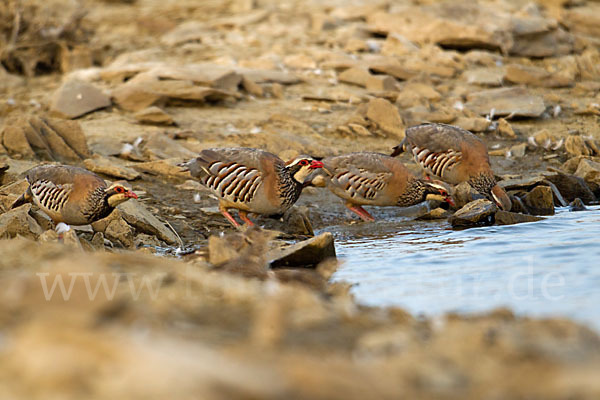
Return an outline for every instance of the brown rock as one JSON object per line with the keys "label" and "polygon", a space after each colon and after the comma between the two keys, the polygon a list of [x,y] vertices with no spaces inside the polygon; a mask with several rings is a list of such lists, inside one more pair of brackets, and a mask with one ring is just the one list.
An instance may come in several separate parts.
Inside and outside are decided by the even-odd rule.
{"label": "brown rock", "polygon": [[577,169],[574,175],[583,179],[588,183],[593,183],[600,184],[600,162],[592,161],[584,158],[580,161]]}
{"label": "brown rock", "polygon": [[7,120],[1,134],[2,140],[2,144],[8,153],[14,158],[23,158],[30,159],[35,157],[35,154],[29,143],[21,125],[23,120],[19,119],[14,119],[12,118]]}
{"label": "brown rock", "polygon": [[453,121],[453,124],[471,132],[486,132],[491,124],[491,121],[485,118],[481,117],[460,117]]}
{"label": "brown rock", "polygon": [[372,77],[368,70],[357,67],[353,67],[355,68],[350,68],[344,71],[338,75],[338,80],[341,82],[347,83],[363,87],[366,87],[368,80]]}
{"label": "brown rock", "polygon": [[569,205],[569,211],[573,212],[586,211],[587,209],[584,204],[582,200],[579,198],[575,198]]}
{"label": "brown rock", "polygon": [[407,39],[403,36],[396,33],[389,33],[386,38],[381,49],[381,54],[389,56],[404,56],[418,51],[419,48],[413,43]]}
{"label": "brown rock", "polygon": [[326,232],[307,240],[296,243],[282,249],[276,249],[267,253],[266,257],[272,268],[283,267],[309,267],[314,268],[321,262],[327,259],[336,257],[333,234]]}
{"label": "brown rock", "polygon": [[417,219],[420,220],[430,220],[445,219],[449,218],[452,214],[452,212],[448,210],[444,209],[440,207],[437,207],[418,217]]}
{"label": "brown rock", "polygon": [[456,118],[456,114],[454,110],[448,107],[439,108],[435,107],[419,106],[418,106],[403,110],[402,117],[406,124],[410,126],[423,123],[429,122],[444,123],[448,124],[453,122]]}
{"label": "brown rock", "polygon": [[553,193],[551,187],[539,185],[534,188],[534,189],[527,193],[524,199],[524,202],[529,212],[534,215],[554,215],[555,211],[554,208]]}
{"label": "brown rock", "polygon": [[90,155],[83,132],[76,121],[68,121],[57,119],[47,119],[34,116],[29,118],[19,118],[7,120],[2,135],[2,143],[11,156],[30,158],[37,157],[47,160],[70,161],[83,159]]}
{"label": "brown rock", "polygon": [[514,43],[508,52],[512,55],[537,58],[567,55],[572,53],[574,49],[574,39],[573,35],[560,28],[552,29],[547,24],[545,19],[538,18],[542,26],[536,27],[535,19],[532,21],[533,29],[526,28],[526,31],[522,34],[516,33],[514,36]]}
{"label": "brown rock", "polygon": [[180,240],[176,234],[162,222],[157,219],[154,215],[139,202],[133,199],[119,205],[119,210],[124,220],[130,225],[136,228],[138,231],[155,236],[159,239],[171,245],[179,244]]}
{"label": "brown rock", "polygon": [[182,162],[183,158],[172,158],[168,159],[154,161],[128,164],[127,166],[132,168],[138,171],[147,173],[151,175],[158,175],[167,178],[172,178],[189,179],[189,173],[183,171],[177,164]]}
{"label": "brown rock", "polygon": [[84,166],[89,170],[96,173],[119,179],[132,180],[136,179],[140,177],[141,174],[131,168],[119,165],[122,161],[112,157],[110,158],[95,154],[92,158],[84,159]]}
{"label": "brown rock", "polygon": [[431,102],[435,102],[441,100],[441,94],[430,86],[422,83],[407,83],[402,89],[396,100],[396,104],[400,107],[405,108],[421,105],[427,105]]}
{"label": "brown rock", "polygon": [[110,98],[99,89],[89,83],[75,80],[71,80],[66,82],[54,93],[50,107],[50,111],[61,117],[73,119],[99,109],[107,107],[111,105]]}
{"label": "brown rock", "polygon": [[155,106],[152,106],[145,109],[139,111],[135,113],[135,117],[138,122],[147,124],[166,125],[174,125],[175,123],[171,115],[170,115],[160,108]]}
{"label": "brown rock", "polygon": [[553,183],[557,188],[566,201],[571,202],[576,198],[580,198],[586,205],[596,201],[596,197],[584,180],[578,176],[560,173],[553,175],[547,177],[547,180]]}
{"label": "brown rock", "polygon": [[286,66],[290,68],[299,69],[316,69],[317,65],[313,57],[303,54],[297,54],[295,55],[290,55],[285,57],[283,61]]}
{"label": "brown rock", "polygon": [[449,219],[449,221],[453,228],[465,228],[490,225],[494,223],[494,215],[498,210],[497,205],[486,199],[478,199],[467,204],[452,215]]}
{"label": "brown rock", "polygon": [[286,72],[277,70],[256,69],[238,68],[236,72],[249,79],[259,84],[264,83],[277,83],[285,85],[289,85],[301,82],[302,80],[297,76],[291,73]]}
{"label": "brown rock", "polygon": [[524,84],[529,86],[555,88],[572,86],[574,82],[572,78],[568,76],[555,73],[551,73],[541,68],[516,64],[510,64],[506,66],[504,78],[506,81],[518,84]]}
{"label": "brown rock", "polygon": [[186,21],[165,34],[161,38],[161,42],[166,45],[172,47],[190,42],[202,42],[202,39],[211,34],[212,29],[202,22],[196,21]]}
{"label": "brown rock", "polygon": [[110,221],[104,231],[104,236],[108,239],[114,243],[116,242],[120,243],[123,247],[129,248],[133,247],[134,241],[134,231],[131,226],[121,218],[115,218]]}
{"label": "brown rock", "polygon": [[369,91],[376,92],[389,91],[393,91],[397,90],[397,81],[393,77],[385,75],[372,75],[367,79],[366,83],[366,87]]}
{"label": "brown rock", "polygon": [[582,3],[574,7],[562,10],[561,23],[568,27],[570,31],[593,36],[600,37],[600,5],[596,3]]}
{"label": "brown rock", "polygon": [[426,8],[414,6],[403,7],[402,11],[396,13],[376,12],[368,16],[367,21],[369,29],[374,32],[387,34],[394,33],[401,35],[411,41],[419,43],[434,43],[444,46],[464,48],[492,48],[501,49],[506,47],[508,33],[498,26],[502,24],[509,28],[505,21],[490,9],[477,5],[465,3],[451,4],[439,3]]}
{"label": "brown rock", "polygon": [[506,154],[509,158],[513,158],[518,159],[524,157],[526,152],[527,147],[527,143],[522,143],[520,144],[514,145],[508,150]]}
{"label": "brown rock", "polygon": [[470,94],[467,97],[468,101],[465,105],[465,107],[480,115],[488,115],[493,108],[495,116],[504,116],[509,115],[527,117],[538,117],[545,111],[545,107],[542,97],[531,94],[527,89],[519,87],[511,87],[507,88],[491,89]]}
{"label": "brown rock", "polygon": [[574,156],[578,156],[583,155],[585,156],[592,155],[592,153],[581,136],[573,135],[569,135],[565,141],[565,149],[569,155]]}
{"label": "brown rock", "polygon": [[138,111],[166,101],[170,99],[201,102],[221,100],[227,98],[237,98],[236,93],[214,88],[196,85],[192,81],[172,80],[159,80],[156,75],[149,73],[143,73],[128,81],[113,91],[112,95],[116,103],[122,108],[129,111]]}
{"label": "brown rock", "polygon": [[11,184],[20,179],[24,177],[24,173],[35,166],[40,164],[37,162],[31,161],[17,160],[9,158],[3,162],[9,167],[1,175],[0,185],[6,185]]}
{"label": "brown rock", "polygon": [[404,139],[404,124],[396,107],[391,103],[385,99],[375,98],[370,101],[367,106],[366,117],[372,122],[381,130],[386,133],[394,135],[398,139]]}
{"label": "brown rock", "polygon": [[408,69],[397,61],[389,61],[385,61],[369,63],[369,71],[375,73],[386,74],[400,80],[406,80],[418,74],[416,71]]}
{"label": "brown rock", "polygon": [[495,215],[495,225],[509,225],[521,223],[532,222],[540,221],[546,218],[512,212],[502,211],[504,210],[498,210]]}
{"label": "brown rock", "polygon": [[515,139],[516,135],[510,124],[506,119],[502,118],[498,119],[497,131],[501,136],[506,137],[511,139]]}
{"label": "brown rock", "polygon": [[250,94],[258,97],[262,97],[264,95],[264,91],[262,87],[255,82],[244,76],[242,80],[241,84],[244,90],[248,92]]}
{"label": "brown rock", "polygon": [[462,79],[466,81],[469,84],[474,84],[482,86],[497,87],[501,86],[503,82],[504,72],[503,68],[497,67],[482,67],[480,68],[470,69],[466,71],[462,75]]}
{"label": "brown rock", "polygon": [[161,80],[190,81],[199,86],[204,86],[231,92],[235,92],[242,79],[242,75],[237,72],[232,68],[224,66],[204,63],[205,64],[166,65],[158,66],[149,70],[147,74]]}
{"label": "brown rock", "polygon": [[466,182],[462,182],[453,189],[452,195],[452,199],[454,200],[456,207],[460,209],[469,203],[479,199],[483,199],[485,197],[472,188],[470,184]]}
{"label": "brown rock", "polygon": [[44,231],[29,214],[31,207],[30,203],[29,203],[0,215],[0,238],[3,239],[12,238],[18,235],[33,239],[37,238]]}

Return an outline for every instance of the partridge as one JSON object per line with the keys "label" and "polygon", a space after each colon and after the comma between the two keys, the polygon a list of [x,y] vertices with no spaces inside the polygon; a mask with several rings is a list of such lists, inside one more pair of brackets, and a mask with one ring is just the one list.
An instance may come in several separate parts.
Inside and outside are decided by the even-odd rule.
{"label": "partridge", "polygon": [[246,214],[251,213],[267,215],[275,215],[284,213],[296,202],[300,195],[306,178],[317,168],[322,168],[323,164],[319,161],[307,156],[299,156],[286,163],[274,154],[257,149],[247,148],[215,148],[202,151],[198,157],[180,165],[187,170],[215,195],[219,198],[219,210],[228,221],[236,227],[240,226],[227,210],[237,208],[240,219],[249,225],[254,225]]}
{"label": "partridge", "polygon": [[335,195],[345,200],[345,206],[365,221],[372,221],[375,219],[362,207],[363,205],[408,207],[429,200],[437,199],[453,204],[443,183],[435,181],[425,181],[416,177],[397,159],[383,154],[366,152],[360,152],[323,159],[324,169],[331,174],[325,178],[325,184]]}
{"label": "partridge", "polygon": [[395,147],[392,156],[396,156],[406,150],[411,151],[415,161],[424,169],[426,174],[431,175],[451,184],[467,182],[478,192],[494,202],[505,211],[510,211],[512,203],[504,189],[497,184],[490,166],[489,157],[486,146],[479,138],[470,132],[458,127],[444,124],[432,123],[428,123],[407,128],[405,138],[401,144]]}
{"label": "partridge", "polygon": [[131,198],[138,199],[137,195],[124,186],[123,182],[116,182],[108,186],[105,181],[94,173],[82,168],[58,165],[46,165],[36,167],[28,171],[26,176],[29,186],[24,194],[19,197],[10,208],[14,208],[31,201],[35,204],[53,220],[55,224],[62,223],[70,225],[86,225],[103,218],[109,215],[117,205],[126,201]]}

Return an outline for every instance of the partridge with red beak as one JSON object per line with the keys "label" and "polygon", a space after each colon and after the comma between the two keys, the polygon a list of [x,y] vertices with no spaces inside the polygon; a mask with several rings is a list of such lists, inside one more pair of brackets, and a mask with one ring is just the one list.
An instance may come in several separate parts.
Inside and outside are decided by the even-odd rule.
{"label": "partridge with red beak", "polygon": [[137,195],[129,189],[121,182],[116,182],[110,185],[97,175],[85,169],[76,167],[59,165],[42,165],[28,171],[26,176],[29,186],[24,194],[19,197],[10,208],[14,208],[29,202],[33,202],[57,224],[61,222],[70,225],[86,225],[108,216],[116,206],[132,198],[137,199]]}
{"label": "partridge with red beak", "polygon": [[219,211],[236,227],[240,226],[228,210],[237,208],[240,219],[249,225],[254,225],[246,214],[251,213],[267,215],[275,215],[284,213],[297,201],[301,193],[304,181],[315,169],[322,168],[322,163],[308,156],[299,156],[286,163],[274,154],[262,150],[249,148],[215,148],[202,151],[197,158],[180,165],[187,170],[215,195],[219,198]]}
{"label": "partridge with red beak", "polygon": [[498,185],[490,166],[489,157],[486,146],[479,138],[470,132],[458,127],[444,124],[431,123],[406,128],[405,138],[401,144],[395,147],[392,156],[396,156],[406,150],[410,151],[417,163],[424,169],[426,173],[451,184],[467,182],[477,191],[487,198],[493,201],[504,210],[510,211],[512,203],[504,189]]}
{"label": "partridge with red beak", "polygon": [[425,181],[414,176],[399,160],[383,154],[366,152],[360,152],[323,159],[324,169],[330,172],[330,176],[325,177],[327,188],[337,196],[345,200],[345,206],[365,221],[373,221],[374,219],[362,206],[366,205],[377,206],[393,206],[406,207],[418,204],[426,200],[439,200],[454,204],[443,183],[435,181]]}

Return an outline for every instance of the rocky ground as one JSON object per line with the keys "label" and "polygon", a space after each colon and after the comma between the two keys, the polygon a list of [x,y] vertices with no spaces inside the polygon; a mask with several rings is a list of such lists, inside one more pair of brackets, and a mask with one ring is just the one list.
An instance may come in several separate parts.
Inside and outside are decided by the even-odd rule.
{"label": "rocky ground", "polygon": [[[323,156],[361,150],[388,152],[403,138],[405,127],[425,121],[451,123],[475,132],[488,144],[493,168],[513,198],[514,213],[502,213],[479,199],[449,219],[457,227],[486,223],[516,223],[554,213],[554,206],[597,203],[600,192],[600,4],[594,1],[398,2],[383,1],[155,0],[9,0],[0,4],[0,238],[0,296],[0,397],[5,398],[322,398],[487,398],[594,399],[600,397],[600,337],[589,329],[563,319],[542,320],[516,317],[507,309],[476,317],[451,315],[431,320],[414,317],[399,309],[368,309],[353,302],[346,285],[327,283],[334,269],[331,235],[326,234],[283,250],[280,241],[312,236],[313,230],[351,219],[338,199],[320,189],[308,188],[295,209],[281,220],[256,218],[267,229],[235,234],[215,208],[215,200],[175,164],[210,146],[262,147],[287,159],[301,153]],[[8,207],[25,187],[22,172],[44,161],[84,166],[110,180],[127,179],[141,199],[125,203],[106,219],[58,241],[48,218],[29,205],[9,212]],[[46,300],[56,276],[62,278],[71,299],[65,302],[60,287]],[[467,187],[456,191],[460,206],[473,200]],[[266,268],[271,260],[278,260],[279,269]],[[317,264],[315,269],[289,268]],[[406,154],[406,165],[415,168]]]}

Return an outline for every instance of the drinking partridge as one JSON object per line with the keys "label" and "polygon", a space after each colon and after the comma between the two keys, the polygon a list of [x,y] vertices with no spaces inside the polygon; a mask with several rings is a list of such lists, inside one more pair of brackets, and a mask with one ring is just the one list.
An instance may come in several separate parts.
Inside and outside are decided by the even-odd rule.
{"label": "drinking partridge", "polygon": [[219,211],[236,227],[240,226],[228,211],[228,209],[237,209],[240,219],[249,225],[254,225],[246,214],[251,213],[267,215],[281,214],[288,210],[299,198],[305,180],[312,171],[323,166],[321,162],[307,156],[299,156],[286,163],[274,154],[257,149],[247,148],[214,148],[201,151],[199,157],[180,165],[186,169],[206,187],[219,198]]}
{"label": "drinking partridge", "polygon": [[392,156],[396,156],[406,150],[410,150],[416,162],[425,170],[426,174],[431,175],[451,184],[467,182],[477,191],[494,202],[504,210],[510,211],[512,203],[504,189],[498,185],[490,166],[489,157],[486,146],[479,138],[470,132],[458,127],[439,123],[428,123],[407,128],[405,138],[400,145],[395,147]]}
{"label": "drinking partridge", "polygon": [[55,224],[63,223],[70,225],[83,225],[92,223],[109,215],[117,205],[138,196],[120,182],[116,182],[108,186],[105,181],[95,174],[85,169],[76,167],[59,165],[42,165],[28,171],[26,176],[29,186],[24,194],[19,197],[10,208],[15,208],[25,203],[33,202],[53,220]]}
{"label": "drinking partridge", "polygon": [[406,207],[418,204],[426,200],[441,200],[453,204],[445,186],[440,182],[423,180],[416,177],[397,159],[383,154],[366,152],[359,152],[340,156],[330,157],[323,159],[324,168],[329,172],[331,176],[319,175],[325,176],[326,186],[337,196],[346,200],[345,206],[365,221],[372,221],[375,219],[361,207],[365,205],[380,206],[393,206]]}

